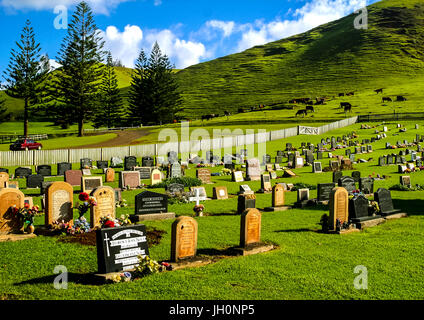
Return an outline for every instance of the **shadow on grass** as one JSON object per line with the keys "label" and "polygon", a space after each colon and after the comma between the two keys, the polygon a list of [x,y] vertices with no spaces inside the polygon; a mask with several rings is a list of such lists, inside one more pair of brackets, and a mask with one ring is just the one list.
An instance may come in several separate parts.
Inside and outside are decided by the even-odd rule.
{"label": "shadow on grass", "polygon": [[401,209],[401,211],[406,213],[409,215],[415,215],[420,216],[424,215],[423,206],[424,208],[424,199],[394,199],[392,200],[394,209]]}
{"label": "shadow on grass", "polygon": [[311,232],[318,232],[318,230],[316,229],[309,229],[305,228],[302,228],[298,229],[293,229],[281,230],[277,230],[273,232],[280,233],[290,233]]}
{"label": "shadow on grass", "polygon": [[[66,282],[71,283],[86,285],[98,285],[100,284],[95,278],[93,273],[80,274],[74,273],[67,273],[68,278]],[[29,285],[46,284],[50,284],[54,285],[55,278],[59,275],[48,275],[50,276],[46,276],[16,283],[14,284],[15,286],[26,285],[31,284]]]}

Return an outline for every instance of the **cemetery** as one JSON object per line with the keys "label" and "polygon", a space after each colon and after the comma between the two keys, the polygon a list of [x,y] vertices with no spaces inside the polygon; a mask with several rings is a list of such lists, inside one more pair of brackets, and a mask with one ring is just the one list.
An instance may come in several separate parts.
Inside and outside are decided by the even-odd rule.
{"label": "cemetery", "polygon": [[[87,157],[75,163],[62,163],[24,167],[0,165],[0,269],[4,280],[0,297],[66,299],[71,292],[72,298],[83,299],[96,287],[95,299],[117,298],[115,289],[128,293],[118,298],[139,299],[333,299],[335,294],[339,298],[365,299],[408,298],[421,298],[417,271],[422,268],[422,215],[424,175],[422,165],[424,138],[414,122],[404,121],[405,132],[399,132],[397,123],[371,123],[366,126],[359,123],[319,135],[299,135],[266,143],[266,156],[255,156],[254,145],[233,147],[233,156],[224,155],[218,150],[186,158],[174,151],[158,156],[139,155],[106,161]],[[347,289],[354,278],[353,267],[363,264],[371,270],[378,267],[383,271],[372,276],[384,288],[367,291]],[[54,290],[54,267],[64,265],[70,274],[67,290]],[[395,275],[389,269],[401,267],[407,270]],[[386,137],[376,138],[375,129],[386,132]],[[318,292],[309,289],[322,283],[326,285]],[[185,289],[183,293],[175,283],[184,283]],[[394,289],[389,296],[384,287]],[[146,265],[154,266],[149,272]]]}

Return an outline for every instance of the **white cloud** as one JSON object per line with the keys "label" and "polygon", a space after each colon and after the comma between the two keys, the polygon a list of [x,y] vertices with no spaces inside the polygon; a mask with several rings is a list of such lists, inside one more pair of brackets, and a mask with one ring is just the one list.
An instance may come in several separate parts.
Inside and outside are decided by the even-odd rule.
{"label": "white cloud", "polygon": [[[81,2],[81,0],[0,0],[0,5],[10,10],[53,10],[56,6],[61,5],[68,7],[74,6]],[[110,10],[115,8],[121,3],[133,0],[85,0],[90,6],[95,13],[104,14],[109,14]]]}
{"label": "white cloud", "polygon": [[233,33],[235,25],[235,23],[234,21],[230,21],[226,22],[217,20],[211,20],[206,22],[206,27],[214,28],[219,29],[223,31],[223,35],[224,37],[228,37]]}
{"label": "white cloud", "polygon": [[141,42],[143,38],[143,33],[141,29],[137,26],[127,25],[122,33],[114,26],[110,26],[106,28],[106,31],[101,31],[101,35],[105,41],[105,49],[111,51],[114,60],[119,59],[122,63],[124,65],[128,67],[134,67],[134,62],[137,58],[140,52]]}

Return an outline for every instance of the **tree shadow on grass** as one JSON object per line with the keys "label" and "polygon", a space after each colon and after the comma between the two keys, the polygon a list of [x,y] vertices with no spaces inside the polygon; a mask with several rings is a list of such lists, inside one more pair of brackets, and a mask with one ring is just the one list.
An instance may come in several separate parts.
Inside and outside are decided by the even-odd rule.
{"label": "tree shadow on grass", "polygon": [[273,232],[280,233],[290,233],[311,232],[316,232],[319,230],[317,229],[313,229],[302,228],[298,229],[294,229],[278,230],[277,230]]}
{"label": "tree shadow on grass", "polygon": [[[72,283],[86,285],[100,285],[101,283],[95,279],[94,274],[94,273],[79,274],[77,273],[67,273],[67,281],[68,283]],[[38,278],[36,278],[13,284],[16,286],[31,284],[29,285],[46,284],[51,284],[53,285],[56,278],[57,277],[61,275],[62,274],[57,274],[59,275],[51,275]],[[59,284],[62,284],[62,281],[60,281]]]}
{"label": "tree shadow on grass", "polygon": [[424,215],[423,206],[424,208],[424,199],[392,199],[394,209],[399,209],[403,212],[407,213],[409,215],[415,215],[420,216]]}

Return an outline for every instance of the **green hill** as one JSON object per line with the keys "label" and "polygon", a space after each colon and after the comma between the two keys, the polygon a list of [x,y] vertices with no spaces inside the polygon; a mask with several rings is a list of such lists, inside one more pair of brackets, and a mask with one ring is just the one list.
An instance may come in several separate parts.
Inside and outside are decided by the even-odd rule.
{"label": "green hill", "polygon": [[[424,74],[423,54],[424,50],[424,3],[416,0],[384,0],[368,7],[368,30],[356,30],[353,23],[356,15],[352,14],[339,20],[318,27],[305,33],[249,49],[245,51],[189,67],[179,72],[177,77],[184,95],[185,116],[189,116],[194,114],[221,113],[225,110],[234,111],[241,107],[248,107],[262,104],[285,103],[292,98],[301,97],[334,96],[340,92],[359,91],[365,92],[379,88],[388,88],[400,83],[408,83]],[[411,87],[409,94],[416,89]]]}

